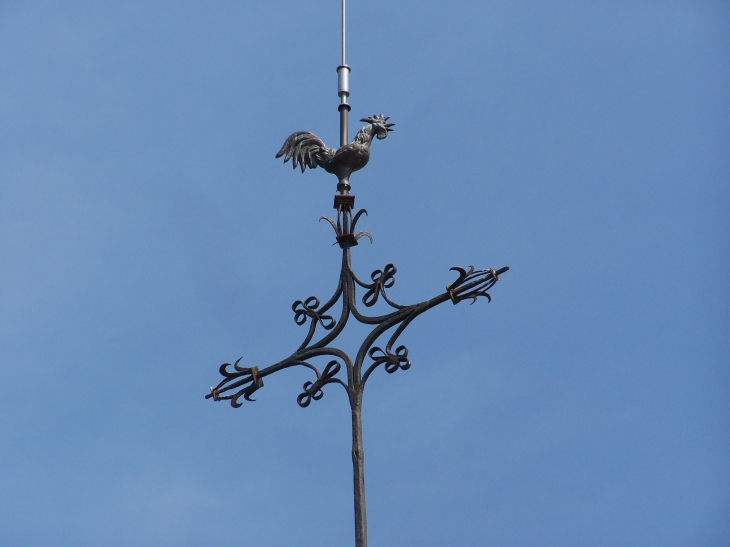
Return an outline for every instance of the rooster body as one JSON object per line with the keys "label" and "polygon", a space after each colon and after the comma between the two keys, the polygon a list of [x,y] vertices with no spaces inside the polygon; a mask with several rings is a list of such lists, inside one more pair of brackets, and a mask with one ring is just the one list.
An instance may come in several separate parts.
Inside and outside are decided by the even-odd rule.
{"label": "rooster body", "polygon": [[326,146],[322,140],[312,133],[304,131],[296,132],[289,136],[280,150],[276,155],[277,158],[284,156],[284,163],[292,158],[293,168],[300,166],[303,174],[307,166],[311,169],[321,166],[325,171],[335,174],[340,181],[347,181],[352,173],[363,168],[368,163],[370,156],[370,146],[374,137],[384,140],[394,124],[385,122],[390,118],[379,115],[360,120],[369,124],[359,130],[352,142],[335,150]]}

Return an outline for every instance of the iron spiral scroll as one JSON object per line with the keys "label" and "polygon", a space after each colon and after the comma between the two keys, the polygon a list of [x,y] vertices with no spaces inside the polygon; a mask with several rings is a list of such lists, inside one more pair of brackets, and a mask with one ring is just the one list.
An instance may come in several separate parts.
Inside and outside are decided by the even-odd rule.
{"label": "iron spiral scroll", "polygon": [[[454,304],[470,299],[472,304],[481,296],[491,301],[489,290],[509,268],[477,270],[472,265],[467,269],[458,266],[450,268],[457,273],[457,279],[447,285],[445,291],[428,300],[410,305],[402,305],[391,300],[386,291],[394,286],[397,270],[393,263],[371,273],[370,283],[359,279],[353,269],[351,261],[351,248],[357,245],[361,237],[368,237],[372,244],[372,236],[366,232],[355,232],[357,222],[367,211],[362,209],[353,215],[355,195],[339,194],[335,196],[336,220],[322,216],[334,229],[336,242],[342,248],[342,262],[338,285],[334,293],[324,304],[315,296],[295,301],[292,306],[295,324],[308,327],[307,333],[299,348],[286,358],[265,368],[240,366],[241,357],[234,363],[225,363],[218,368],[223,378],[205,397],[219,401],[228,400],[235,409],[243,405],[240,400],[254,401],[251,396],[264,386],[264,378],[278,371],[296,366],[309,367],[315,374],[314,380],[306,382],[297,398],[299,406],[306,407],[323,397],[325,385],[337,383],[345,388],[352,404],[361,403],[364,387],[371,374],[381,365],[388,374],[410,369],[411,363],[406,345],[395,346],[400,336],[413,319],[439,304],[450,301]],[[374,327],[362,343],[354,360],[342,350],[331,345],[345,327],[350,317],[363,324]],[[380,315],[368,315],[359,310],[356,300],[357,286],[364,290],[361,301],[366,308],[373,307],[381,298],[393,311]],[[310,361],[322,357],[331,358],[321,371]],[[336,377],[345,365],[346,379]],[[384,347],[375,345],[382,336],[385,340]],[[337,318],[335,307],[339,302],[341,307]],[[392,330],[387,340],[383,335]]]}

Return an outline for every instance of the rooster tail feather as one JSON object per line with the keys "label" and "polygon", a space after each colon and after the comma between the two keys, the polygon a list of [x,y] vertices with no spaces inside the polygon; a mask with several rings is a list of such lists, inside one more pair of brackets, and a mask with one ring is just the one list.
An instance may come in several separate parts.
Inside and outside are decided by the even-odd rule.
{"label": "rooster tail feather", "polygon": [[300,166],[303,173],[307,166],[312,170],[318,166],[323,166],[334,151],[327,148],[323,141],[313,134],[305,131],[300,131],[289,136],[280,150],[276,155],[277,158],[284,156],[284,163],[292,159],[293,168]]}

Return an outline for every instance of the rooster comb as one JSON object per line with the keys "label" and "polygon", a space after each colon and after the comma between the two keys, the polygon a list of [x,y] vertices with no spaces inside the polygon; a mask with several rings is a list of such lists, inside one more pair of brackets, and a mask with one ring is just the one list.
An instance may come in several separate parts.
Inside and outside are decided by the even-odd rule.
{"label": "rooster comb", "polygon": [[392,123],[386,123],[390,116],[385,116],[381,115],[375,115],[371,117],[365,117],[359,121],[369,123],[375,125],[380,125],[384,127],[389,131],[394,131],[390,128],[396,124]]}

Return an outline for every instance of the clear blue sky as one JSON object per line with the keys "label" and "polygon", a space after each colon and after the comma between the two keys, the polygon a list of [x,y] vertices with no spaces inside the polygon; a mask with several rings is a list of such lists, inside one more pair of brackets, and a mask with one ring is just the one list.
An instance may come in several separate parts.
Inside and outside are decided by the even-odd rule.
{"label": "clear blue sky", "polygon": [[[361,223],[376,241],[353,249],[353,262],[361,278],[392,261],[399,269],[392,297],[407,304],[434,296],[454,278],[450,266],[512,267],[492,291],[493,303],[445,305],[419,318],[403,336],[414,365],[407,372],[374,375],[365,394],[364,427],[370,546],[466,546],[728,546],[730,536],[730,7],[726,1],[541,2],[349,0],[348,20],[353,119],[384,112],[398,125],[387,140],[374,142],[370,165],[351,179],[358,204],[371,212]],[[349,410],[343,390],[331,385],[322,400],[303,410],[294,402],[309,374],[297,369],[271,376],[255,402],[238,409],[202,398],[219,380],[218,365],[244,356],[243,363],[263,367],[291,354],[304,334],[292,320],[291,303],[312,295],[328,297],[336,286],[340,257],[321,215],[330,214],[336,179],[320,169],[301,175],[273,156],[292,131],[310,130],[336,145],[339,1],[193,2],[5,2],[0,3],[0,546],[144,547],[245,545],[334,547],[353,544]],[[351,350],[363,330],[354,329],[344,346]]]}

